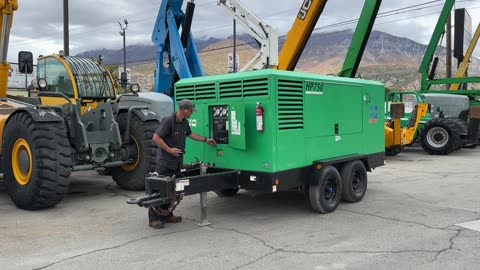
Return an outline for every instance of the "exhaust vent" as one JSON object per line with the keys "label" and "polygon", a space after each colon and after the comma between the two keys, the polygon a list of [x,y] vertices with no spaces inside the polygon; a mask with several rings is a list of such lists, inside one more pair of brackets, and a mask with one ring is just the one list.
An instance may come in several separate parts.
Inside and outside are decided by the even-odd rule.
{"label": "exhaust vent", "polygon": [[268,96],[268,82],[269,82],[268,78],[257,78],[255,79],[219,82],[219,95],[221,99],[226,98],[237,98],[257,96]]}
{"label": "exhaust vent", "polygon": [[210,100],[215,99],[215,83],[209,83],[205,84],[187,85],[181,86],[177,86],[176,89],[176,100],[179,101],[183,99],[198,100]]}
{"label": "exhaust vent", "polygon": [[303,129],[304,118],[303,115],[304,98],[303,89],[303,81],[285,80],[278,80],[278,126],[279,130]]}

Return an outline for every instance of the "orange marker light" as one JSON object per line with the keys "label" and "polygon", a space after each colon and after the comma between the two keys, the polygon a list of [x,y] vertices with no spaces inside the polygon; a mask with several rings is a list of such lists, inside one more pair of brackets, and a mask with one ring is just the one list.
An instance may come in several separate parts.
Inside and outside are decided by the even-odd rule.
{"label": "orange marker light", "polygon": [[320,170],[322,166],[321,165],[317,165],[316,168],[318,170]]}
{"label": "orange marker light", "polygon": [[279,180],[277,178],[274,183],[276,184],[274,185],[279,185]]}

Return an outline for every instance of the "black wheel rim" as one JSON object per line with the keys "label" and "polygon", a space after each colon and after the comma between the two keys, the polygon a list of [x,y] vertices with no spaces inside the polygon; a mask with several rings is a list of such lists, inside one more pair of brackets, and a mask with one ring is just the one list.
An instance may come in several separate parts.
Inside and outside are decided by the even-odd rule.
{"label": "black wheel rim", "polygon": [[361,193],[362,189],[362,187],[363,183],[361,174],[357,171],[355,171],[353,176],[352,185],[352,186],[354,193]]}
{"label": "black wheel rim", "polygon": [[337,186],[335,180],[336,179],[329,178],[325,181],[324,190],[324,199],[329,202],[334,200],[337,190]]}

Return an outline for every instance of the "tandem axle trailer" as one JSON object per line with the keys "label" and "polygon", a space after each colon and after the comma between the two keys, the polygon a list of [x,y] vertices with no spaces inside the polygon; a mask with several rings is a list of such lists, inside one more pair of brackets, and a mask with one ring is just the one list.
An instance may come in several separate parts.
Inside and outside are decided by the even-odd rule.
{"label": "tandem axle trailer", "polygon": [[147,208],[170,204],[170,210],[174,209],[185,196],[200,194],[201,212],[201,219],[199,226],[210,225],[207,219],[206,193],[212,191],[223,197],[234,196],[240,188],[263,193],[273,193],[297,188],[305,194],[313,210],[320,213],[329,213],[334,211],[343,197],[344,201],[354,203],[363,199],[367,189],[367,171],[371,172],[374,168],[384,165],[384,152],[369,155],[354,155],[324,160],[315,161],[311,166],[274,173],[269,173],[235,170],[222,170],[199,162],[189,165],[186,170],[174,175],[160,175],[153,173],[146,178],[146,195],[141,197],[128,199],[127,203]]}
{"label": "tandem axle trailer", "polygon": [[380,83],[372,81],[277,70],[259,70],[248,72],[184,79],[175,83],[175,97],[177,102],[183,99],[194,101],[197,111],[188,118],[191,130],[198,134],[204,134],[218,142],[215,147],[188,139],[184,159],[186,163],[201,160],[205,165],[203,170],[191,171],[182,176],[169,177],[153,176],[147,177],[147,196],[130,201],[146,207],[160,205],[169,201],[174,205],[183,196],[210,191],[214,191],[221,196],[233,196],[240,189],[269,193],[298,188],[307,194],[312,207],[316,212],[327,213],[334,211],[342,197],[347,202],[357,202],[363,198],[367,187],[367,172],[384,164],[384,103],[385,87]]}

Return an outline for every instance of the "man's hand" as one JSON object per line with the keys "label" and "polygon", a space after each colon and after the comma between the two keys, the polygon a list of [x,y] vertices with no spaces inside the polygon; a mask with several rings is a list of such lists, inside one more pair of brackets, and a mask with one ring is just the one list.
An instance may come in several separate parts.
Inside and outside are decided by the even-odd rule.
{"label": "man's hand", "polygon": [[183,155],[183,151],[177,148],[169,148],[167,152],[172,155],[176,157],[179,157],[182,153]]}
{"label": "man's hand", "polygon": [[207,138],[206,141],[206,143],[213,147],[215,147],[217,145],[215,140],[213,139]]}

